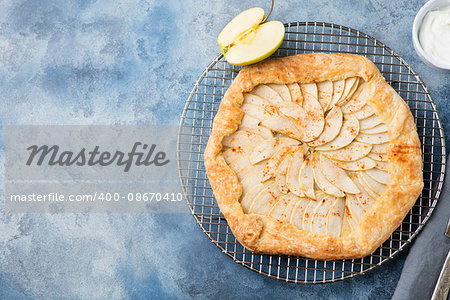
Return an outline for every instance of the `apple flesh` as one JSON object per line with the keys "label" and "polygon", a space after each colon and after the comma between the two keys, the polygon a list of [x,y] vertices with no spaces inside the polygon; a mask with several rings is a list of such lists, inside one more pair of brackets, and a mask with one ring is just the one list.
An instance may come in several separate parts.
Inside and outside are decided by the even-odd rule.
{"label": "apple flesh", "polygon": [[231,20],[223,29],[219,35],[217,41],[221,48],[222,52],[226,51],[228,46],[232,44],[245,32],[251,28],[258,26],[263,20],[265,16],[262,8],[257,7],[249,9],[242,12]]}
{"label": "apple flesh", "polygon": [[276,21],[261,23],[264,19],[264,11],[260,8],[251,8],[241,13],[228,23],[219,35],[217,40],[223,54],[228,62],[234,65],[246,65],[258,62],[268,57],[278,49],[282,42],[284,37],[285,31],[284,25],[280,22]]}

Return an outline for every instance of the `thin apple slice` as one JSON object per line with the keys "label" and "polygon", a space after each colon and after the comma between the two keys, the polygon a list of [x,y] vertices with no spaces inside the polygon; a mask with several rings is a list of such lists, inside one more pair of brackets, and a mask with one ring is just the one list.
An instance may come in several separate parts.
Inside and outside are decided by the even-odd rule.
{"label": "thin apple slice", "polygon": [[266,159],[270,158],[276,151],[275,145],[276,146],[278,142],[279,141],[275,138],[271,138],[273,139],[268,139],[257,145],[253,150],[249,158],[251,164],[255,164]]}
{"label": "thin apple slice", "polygon": [[316,201],[320,201],[324,199],[325,197],[329,196],[329,195],[318,189],[319,190],[315,191],[316,199]]}
{"label": "thin apple slice", "polygon": [[259,163],[255,165],[251,165],[251,164],[247,167],[243,169],[242,169],[238,172],[236,172],[238,178],[241,182],[247,175],[254,173],[261,174],[264,168],[264,164],[263,163]]}
{"label": "thin apple slice", "polygon": [[271,116],[272,114],[266,110],[262,107],[257,105],[251,104],[242,104],[240,108],[245,114],[253,117],[259,120],[262,120],[266,118]]}
{"label": "thin apple slice", "polygon": [[239,147],[241,146],[237,147],[229,148],[228,149],[222,152],[222,155],[227,164],[229,164],[236,159],[243,156],[248,157],[249,153],[251,153],[251,152],[253,148],[251,147]]}
{"label": "thin apple slice", "polygon": [[362,176],[362,172],[357,172],[357,179],[359,183],[359,184],[368,195],[374,199],[377,199],[379,196],[380,195],[375,192],[374,192],[372,188],[371,189],[365,180],[364,180]]}
{"label": "thin apple slice", "polygon": [[328,235],[339,237],[341,235],[343,220],[345,212],[345,202],[344,198],[337,198],[329,212],[327,216],[326,225],[326,230]]}
{"label": "thin apple slice", "polygon": [[308,94],[312,96],[316,99],[318,99],[318,93],[317,86],[315,83],[312,83],[308,84],[301,84],[299,85],[302,92],[304,98],[307,96],[304,94]]}
{"label": "thin apple slice", "polygon": [[285,117],[277,116],[272,116],[262,120],[260,124],[265,127],[275,132],[278,132],[295,139],[300,139],[303,135],[290,119]]}
{"label": "thin apple slice", "polygon": [[358,142],[352,142],[347,146],[343,148],[337,150],[329,151],[324,151],[323,154],[334,160],[343,161],[355,161],[360,159],[368,155],[372,149],[372,145]]}
{"label": "thin apple slice", "polygon": [[276,21],[271,21],[249,28],[244,32],[230,45],[223,50],[226,60],[230,63],[236,65],[245,65],[254,63],[262,60],[268,57],[278,49],[284,39],[285,29],[283,23]]}
{"label": "thin apple slice", "polygon": [[260,127],[259,124],[260,120],[250,115],[246,114],[245,113],[241,121],[240,127]]}
{"label": "thin apple slice", "polygon": [[341,106],[347,103],[351,98],[354,93],[357,89],[359,84],[359,78],[357,77],[350,77],[352,78],[347,78],[345,81],[345,87],[342,95],[340,100],[336,103],[337,105]]}
{"label": "thin apple slice", "polygon": [[[317,99],[317,88],[315,84],[308,84],[304,85],[300,85],[302,90],[304,99],[303,104],[303,108],[307,116],[306,121],[306,127],[303,137],[303,142],[310,142],[314,140],[319,137],[322,132],[324,128],[325,123],[324,112],[321,105]],[[311,94],[315,92],[315,95]]]}
{"label": "thin apple slice", "polygon": [[288,84],[287,86],[290,92],[292,101],[295,103],[299,104],[297,105],[302,105],[303,101],[303,96],[300,87],[297,83],[292,83],[294,84]]}
{"label": "thin apple slice", "polygon": [[261,84],[254,88],[250,93],[258,96],[265,99],[274,105],[275,105],[279,104],[283,102],[283,100],[279,94],[273,89],[267,85],[263,84]]}
{"label": "thin apple slice", "polygon": [[313,233],[320,234],[326,234],[327,232],[326,228],[327,216],[330,210],[333,206],[336,200],[336,198],[332,196],[328,196],[321,200],[319,205],[317,205],[315,210],[311,224],[311,230]]}
{"label": "thin apple slice", "polygon": [[388,144],[389,143],[385,143],[383,144],[373,145],[372,152],[378,154],[386,154],[386,148]]}
{"label": "thin apple slice", "polygon": [[345,80],[339,80],[337,81],[333,81],[333,96],[329,107],[335,106],[337,103],[342,97],[345,87]]}
{"label": "thin apple slice", "polygon": [[344,117],[343,125],[339,134],[335,139],[328,143],[320,146],[316,148],[316,150],[323,151],[337,150],[345,147],[349,145],[355,138],[359,132],[359,123],[357,119],[351,115],[346,116],[348,117]]}
{"label": "thin apple slice", "polygon": [[239,129],[240,130],[245,130],[259,135],[266,139],[272,139],[273,137],[273,135],[271,131],[266,128],[261,126],[255,127],[244,127],[240,126]]}
{"label": "thin apple slice", "polygon": [[278,167],[276,171],[275,180],[281,193],[286,194],[289,190],[289,188],[286,183],[286,178],[288,167],[293,157],[291,153],[287,154]]}
{"label": "thin apple slice", "polygon": [[262,173],[261,181],[265,181],[275,176],[276,170],[278,166],[282,161],[287,154],[296,150],[299,146],[289,141],[291,140],[297,142],[297,141],[287,138],[279,138],[279,144],[275,148],[275,152],[271,158],[267,162]]}
{"label": "thin apple slice", "polygon": [[290,92],[288,88],[285,84],[268,84],[268,86],[277,92],[284,101],[291,102],[292,100]]}
{"label": "thin apple slice", "polygon": [[383,193],[386,187],[387,186],[383,184],[378,182],[370,177],[366,172],[360,172],[361,176],[361,177],[370,189],[377,194],[380,195]]}
{"label": "thin apple slice", "polygon": [[339,189],[328,180],[322,172],[319,166],[320,165],[316,155],[314,155],[313,158],[312,163],[313,175],[315,182],[317,185],[324,193],[338,197],[343,197],[345,196],[344,192]]}
{"label": "thin apple slice", "polygon": [[244,116],[238,129],[242,129],[247,130],[260,135],[266,139],[274,138],[272,132],[268,129],[262,126],[259,126],[259,120],[249,115],[244,115]]}
{"label": "thin apple slice", "polygon": [[286,209],[292,199],[293,199],[294,195],[290,192],[289,194],[279,197],[279,199],[275,205],[271,208],[268,214],[270,216],[277,219],[282,220],[283,220],[283,213]]}
{"label": "thin apple slice", "polygon": [[296,204],[292,211],[289,222],[294,226],[301,230],[302,228],[303,230],[303,218],[305,210],[309,203],[314,201],[306,198],[301,198]]}
{"label": "thin apple slice", "polygon": [[309,198],[312,199],[316,199],[314,188],[314,181],[312,165],[311,161],[309,159],[305,159],[299,172],[299,180],[300,188],[301,192]]}
{"label": "thin apple slice", "polygon": [[284,115],[288,117],[293,119],[295,122],[294,122],[300,130],[306,126],[305,120],[307,118],[306,113],[302,107],[296,103],[290,102],[287,102],[277,105],[278,110]]}
{"label": "thin apple slice", "polygon": [[290,222],[290,219],[293,211],[298,202],[302,201],[300,200],[302,199],[298,197],[291,193],[287,193],[289,194],[287,195],[291,197],[291,199],[283,212],[280,220],[283,220],[287,222]]}
{"label": "thin apple slice", "polygon": [[375,161],[367,157],[364,157],[360,159],[355,161],[342,161],[334,160],[333,163],[337,166],[343,169],[351,171],[358,171],[371,169],[375,167],[376,165]]}
{"label": "thin apple slice", "polygon": [[282,195],[279,190],[276,183],[273,183],[261,191],[255,197],[250,207],[249,212],[252,213],[264,215],[267,215],[271,208],[277,203],[278,199]]}
{"label": "thin apple slice", "polygon": [[265,16],[264,9],[257,7],[245,10],[231,20],[223,29],[219,35],[217,41],[221,48],[224,53],[223,48],[228,47],[236,41],[242,33],[255,26],[261,23]]}
{"label": "thin apple slice", "polygon": [[363,130],[361,130],[362,133],[367,134],[377,134],[385,132],[387,132],[388,128],[385,124],[380,124],[376,126],[375,127]]}
{"label": "thin apple slice", "polygon": [[346,198],[346,203],[348,203],[348,207],[350,211],[353,218],[359,223],[363,217],[365,213],[365,211],[355,195],[351,194],[348,194]]}
{"label": "thin apple slice", "polygon": [[242,194],[245,194],[255,186],[261,183],[261,182],[259,179],[259,174],[255,172],[250,172],[239,182],[241,182],[242,190]]}
{"label": "thin apple slice", "polygon": [[298,134],[298,138],[303,141],[311,139],[310,135],[315,133],[311,133],[311,128],[314,126],[309,124],[311,118],[304,110],[300,105],[292,102],[285,102],[277,106],[279,111],[284,115],[290,119],[298,130],[296,134]]}
{"label": "thin apple slice", "polygon": [[375,161],[376,165],[375,167],[378,169],[385,171],[388,171],[388,163],[386,162],[379,161]]}
{"label": "thin apple slice", "polygon": [[328,181],[339,189],[347,193],[356,194],[360,192],[359,190],[353,182],[348,176],[346,172],[342,169],[333,164],[327,157],[323,155],[319,155],[319,167],[322,172]]}
{"label": "thin apple slice", "polygon": [[368,96],[366,87],[367,83],[365,82],[360,85],[351,98],[346,104],[341,107],[343,113],[348,114],[350,114],[355,113],[359,111],[366,105],[367,101],[367,96]]}
{"label": "thin apple slice", "polygon": [[322,107],[324,112],[328,111],[328,109],[332,100],[333,96],[333,82],[329,81],[325,81],[323,82],[317,83],[318,95],[318,100]]}
{"label": "thin apple slice", "polygon": [[311,226],[313,218],[313,216],[317,206],[320,205],[321,201],[310,201],[306,207],[304,211],[303,220],[303,224],[302,226],[303,230],[311,231]]}
{"label": "thin apple slice", "polygon": [[[360,193],[355,195],[356,199],[358,200],[361,205],[362,208],[366,211],[368,211],[373,204],[375,203],[375,199],[367,193],[366,189],[362,186],[358,178],[354,178],[354,182],[357,186],[361,192]],[[356,177],[356,173],[351,175],[355,175]]]}
{"label": "thin apple slice", "polygon": [[251,189],[255,186],[261,183],[260,180],[260,174],[256,172],[250,172],[240,181],[242,186],[242,193],[245,194]]}
{"label": "thin apple slice", "polygon": [[362,107],[363,108],[351,114],[354,115],[358,120],[362,120],[367,118],[375,114],[374,110],[368,105],[366,103],[366,105]]}
{"label": "thin apple slice", "polygon": [[277,149],[278,149],[285,146],[300,146],[301,144],[301,142],[295,139],[294,139],[287,137],[277,137],[276,139],[278,140],[278,144],[276,145]]}
{"label": "thin apple slice", "polygon": [[355,195],[347,195],[346,200],[346,216],[350,226],[354,231],[356,229],[365,212],[362,207],[358,200],[356,199]]}
{"label": "thin apple slice", "polygon": [[381,144],[385,143],[389,141],[389,137],[387,132],[382,132],[384,133],[373,134],[369,134],[361,133],[354,139],[360,142],[371,144]]}
{"label": "thin apple slice", "polygon": [[262,191],[271,185],[274,184],[274,181],[267,181],[267,182],[256,185],[247,192],[246,194],[242,194],[241,198],[240,203],[243,209],[244,213],[249,213],[250,209],[251,206],[256,196]]}
{"label": "thin apple slice", "polygon": [[360,129],[362,130],[366,130],[374,127],[378,125],[382,124],[382,122],[380,118],[376,115],[373,115],[365,119],[360,120]]}
{"label": "thin apple slice", "polygon": [[246,168],[252,167],[247,156],[241,156],[234,160],[229,164],[229,167],[236,173],[240,172]]}
{"label": "thin apple slice", "polygon": [[343,115],[339,107],[336,106],[331,109],[331,111],[326,115],[324,129],[320,136],[315,140],[307,144],[312,147],[316,147],[330,142],[335,139],[338,135],[340,131],[343,124]]}
{"label": "thin apple slice", "polygon": [[259,96],[252,94],[248,93],[244,93],[244,104],[250,104],[262,107],[264,109],[270,113],[271,114],[277,114],[277,110],[275,106],[272,103],[265,99]]}
{"label": "thin apple slice", "polygon": [[356,229],[358,226],[358,224],[353,218],[348,207],[347,201],[345,204],[345,214],[343,230],[344,235],[346,235],[345,231],[348,234],[352,231]]}
{"label": "thin apple slice", "polygon": [[376,169],[371,169],[364,172],[373,179],[383,184],[390,184],[390,178],[388,172],[383,171],[375,168]]}
{"label": "thin apple slice", "polygon": [[253,133],[246,130],[238,130],[230,135],[223,138],[222,143],[223,146],[230,147],[230,148],[242,146],[240,147],[252,147],[263,142],[264,138],[258,134]]}
{"label": "thin apple slice", "polygon": [[299,176],[299,171],[304,162],[304,153],[303,149],[299,149],[294,153],[292,154],[292,158],[288,167],[287,170],[286,180],[286,184],[290,191],[294,194],[298,196],[303,196],[303,194],[301,190]]}
{"label": "thin apple slice", "polygon": [[237,152],[237,151],[239,148],[237,147],[235,148],[230,148],[222,152],[222,155],[226,163],[229,164],[236,159],[243,155],[246,152],[241,151]]}
{"label": "thin apple slice", "polygon": [[377,161],[382,162],[386,162],[388,161],[388,157],[386,153],[380,154],[372,153],[372,152],[368,154],[368,158],[369,157],[374,160]]}

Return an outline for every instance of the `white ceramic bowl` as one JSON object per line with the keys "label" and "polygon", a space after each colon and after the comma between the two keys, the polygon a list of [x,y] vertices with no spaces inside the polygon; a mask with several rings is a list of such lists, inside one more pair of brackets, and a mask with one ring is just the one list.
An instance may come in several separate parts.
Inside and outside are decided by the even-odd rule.
{"label": "white ceramic bowl", "polygon": [[450,0],[430,0],[420,9],[415,18],[413,23],[412,34],[412,38],[414,47],[419,57],[427,64],[437,69],[446,71],[450,71],[450,65],[445,64],[441,62],[437,61],[427,53],[424,51],[419,41],[419,36],[418,38],[420,28],[423,20],[427,13],[430,11],[445,7],[450,6]]}

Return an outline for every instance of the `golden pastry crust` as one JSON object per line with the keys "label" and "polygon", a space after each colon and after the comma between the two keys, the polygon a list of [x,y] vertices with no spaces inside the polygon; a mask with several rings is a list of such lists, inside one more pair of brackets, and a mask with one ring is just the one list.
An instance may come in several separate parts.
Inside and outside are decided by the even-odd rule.
{"label": "golden pastry crust", "polygon": [[[421,149],[413,117],[407,105],[399,95],[387,84],[375,65],[364,56],[353,55],[313,53],[268,60],[243,68],[228,89],[222,101],[214,121],[210,137],[204,155],[207,174],[219,206],[235,236],[243,246],[254,252],[270,254],[296,255],[323,260],[358,258],[368,255],[378,248],[400,224],[417,199],[423,187]],[[255,214],[245,214],[239,202],[242,191],[242,187],[236,175],[227,164],[222,155],[222,139],[237,130],[244,114],[239,108],[243,104],[244,94],[260,84],[273,83],[283,84],[300,83],[315,83],[328,80],[341,80],[353,76],[359,76],[367,82],[371,97],[368,103],[387,126],[390,142],[387,150],[388,160],[388,170],[391,182],[375,203],[365,214],[357,229],[342,237],[318,234],[299,229],[288,223],[268,216]]]}

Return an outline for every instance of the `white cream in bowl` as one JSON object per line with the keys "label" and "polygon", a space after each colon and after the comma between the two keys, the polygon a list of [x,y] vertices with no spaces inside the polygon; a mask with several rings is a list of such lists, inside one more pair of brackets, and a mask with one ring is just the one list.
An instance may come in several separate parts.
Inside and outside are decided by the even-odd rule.
{"label": "white cream in bowl", "polygon": [[450,66],[450,6],[445,7],[430,11],[426,15],[423,20],[419,30],[419,41],[424,51],[436,61]]}

